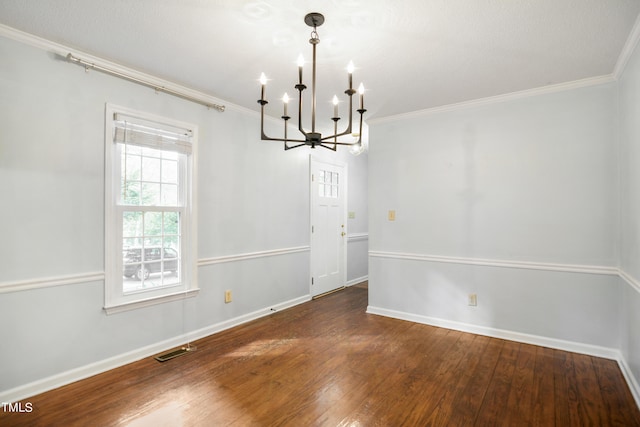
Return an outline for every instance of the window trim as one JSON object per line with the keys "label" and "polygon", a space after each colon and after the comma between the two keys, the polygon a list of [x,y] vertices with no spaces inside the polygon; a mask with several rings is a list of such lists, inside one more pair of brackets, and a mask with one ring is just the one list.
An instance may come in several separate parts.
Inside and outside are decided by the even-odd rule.
{"label": "window trim", "polygon": [[[197,276],[197,151],[198,129],[196,125],[107,103],[105,109],[105,228],[104,241],[105,255],[104,310],[108,315],[195,296],[199,292]],[[186,186],[184,198],[186,216],[182,217],[184,246],[181,256],[184,260],[182,283],[179,287],[172,286],[123,295],[121,275],[122,271],[122,230],[118,230],[118,215],[123,207],[117,204],[120,191],[120,176],[113,176],[119,169],[120,159],[117,155],[117,145],[113,140],[116,129],[116,116],[121,114],[178,128],[190,129],[192,133],[191,153],[186,153],[186,166],[183,178]]]}

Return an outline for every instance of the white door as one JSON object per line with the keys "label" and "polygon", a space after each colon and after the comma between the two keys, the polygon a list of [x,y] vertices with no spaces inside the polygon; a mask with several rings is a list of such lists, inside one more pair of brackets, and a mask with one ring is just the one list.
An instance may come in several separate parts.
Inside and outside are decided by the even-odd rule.
{"label": "white door", "polygon": [[346,282],[346,244],[347,240],[346,205],[346,165],[321,162],[312,158],[311,163],[311,268],[311,295],[314,297],[345,286]]}

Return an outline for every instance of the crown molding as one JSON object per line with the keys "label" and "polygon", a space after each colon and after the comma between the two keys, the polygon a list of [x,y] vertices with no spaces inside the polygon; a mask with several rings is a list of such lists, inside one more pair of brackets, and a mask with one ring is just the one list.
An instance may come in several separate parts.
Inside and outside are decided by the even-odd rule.
{"label": "crown molding", "polygon": [[[16,29],[0,23],[0,35],[12,40],[44,50],[53,52],[62,56],[66,56],[67,53],[72,52],[80,53],[80,52],[62,45],[34,35]],[[90,55],[84,53],[82,53],[85,57],[89,57]]]}
{"label": "crown molding", "polygon": [[60,57],[61,60],[68,61],[71,65],[80,66],[67,60],[67,55],[70,54],[76,57],[80,57],[83,61],[144,81],[148,82],[159,88],[163,88],[175,92],[181,93],[192,98],[198,99],[210,104],[224,104],[226,110],[232,110],[249,114],[259,116],[258,112],[249,109],[229,102],[189,87],[151,75],[85,52],[30,34],[2,24],[0,24],[0,36],[52,53]]}
{"label": "crown molding", "polygon": [[411,112],[369,120],[368,125],[374,125],[384,123],[400,121],[414,118],[423,117],[435,114],[460,110],[475,107],[496,104],[547,94],[551,94],[581,88],[594,86],[611,83],[616,81],[612,74],[609,75],[597,76],[574,81],[545,86],[531,89],[467,101],[419,110]]}
{"label": "crown molding", "polygon": [[640,38],[640,14],[636,19],[633,27],[619,56],[613,71],[612,75],[617,81],[622,75],[630,58],[631,58]]}
{"label": "crown molding", "polygon": [[640,293],[640,282],[628,273],[621,269],[620,268],[619,273],[620,277],[633,289],[637,292]]}
{"label": "crown molding", "polygon": [[[534,96],[558,92],[613,82],[620,76],[640,37],[640,16],[639,16],[620,56],[612,74],[552,85],[452,104],[444,105],[386,117],[375,118],[368,121],[370,125],[404,120],[412,118],[462,109],[504,102]],[[229,102],[202,92],[125,66],[52,41],[0,24],[0,35],[13,40],[47,51],[52,52],[66,59],[68,54],[81,57],[85,61],[151,82],[159,87],[163,87],[177,92],[181,92],[191,97],[200,99],[211,104],[224,104],[226,108],[251,115],[259,116],[259,112]],[[273,119],[267,115],[266,120]]]}

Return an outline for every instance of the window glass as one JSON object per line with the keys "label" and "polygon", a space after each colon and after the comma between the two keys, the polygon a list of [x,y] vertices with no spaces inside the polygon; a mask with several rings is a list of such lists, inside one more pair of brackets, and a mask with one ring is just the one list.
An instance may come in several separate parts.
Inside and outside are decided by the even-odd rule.
{"label": "window glass", "polygon": [[319,173],[318,185],[320,197],[334,198],[338,198],[339,180],[339,173],[335,172],[321,170]]}
{"label": "window glass", "polygon": [[113,184],[113,191],[108,184],[106,193],[107,221],[107,235],[114,237],[107,239],[106,255],[105,306],[106,310],[134,302],[152,300],[197,288],[195,281],[195,250],[191,248],[189,260],[184,258],[185,248],[189,244],[194,219],[187,216],[193,210],[189,204],[193,198],[184,196],[190,193],[189,185],[192,180],[190,164],[194,162],[191,145],[192,130],[184,129],[176,133],[180,137],[179,148],[173,138],[166,139],[167,129],[175,129],[174,123],[158,123],[158,138],[148,135],[155,130],[149,123],[155,123],[159,118],[144,119],[144,135],[136,133],[136,120],[146,117],[144,113],[136,112],[130,116],[107,109],[106,119],[111,121],[113,128],[112,139],[106,138],[109,145],[106,174]]}

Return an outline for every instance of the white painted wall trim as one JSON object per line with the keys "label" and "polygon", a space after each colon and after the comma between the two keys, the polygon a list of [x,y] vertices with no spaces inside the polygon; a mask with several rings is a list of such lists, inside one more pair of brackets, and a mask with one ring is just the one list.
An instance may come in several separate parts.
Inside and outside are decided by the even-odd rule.
{"label": "white painted wall trim", "polygon": [[638,16],[621,52],[615,65],[614,70],[612,74],[617,81],[621,76],[640,39],[640,16]]}
{"label": "white painted wall trim", "polygon": [[[97,272],[93,272],[43,278],[30,279],[18,281],[10,281],[0,283],[0,294],[4,293],[59,286],[88,283],[98,281],[105,281],[105,275],[104,270]],[[296,247],[270,250],[210,258],[200,259],[197,262],[198,267],[222,263],[240,261],[250,259],[265,257],[291,254],[310,250],[309,246]],[[117,309],[112,312],[117,312]]]}
{"label": "white painted wall trim", "polygon": [[154,297],[120,304],[106,306],[102,309],[109,315],[115,314],[138,309],[155,305],[157,304],[180,300],[197,296],[200,290],[199,288],[193,288],[191,289],[185,290],[174,293],[166,294]]}
{"label": "white painted wall trim", "polygon": [[640,409],[640,386],[619,349],[598,346],[576,342],[556,339],[540,336],[493,328],[425,316],[371,306],[367,306],[367,313],[449,329],[486,336],[561,350],[616,360],[638,406]]}
{"label": "white painted wall trim", "polygon": [[347,243],[349,243],[361,241],[367,241],[368,239],[368,233],[352,233],[347,235]]}
{"label": "white painted wall trim", "polygon": [[21,291],[33,289],[51,287],[68,285],[73,284],[86,283],[98,281],[104,281],[105,275],[103,271],[93,272],[53,277],[24,280],[20,281],[4,282],[0,283],[0,294],[4,293]]}
{"label": "white painted wall trim", "polygon": [[549,94],[598,85],[610,83],[616,80],[612,73],[607,75],[593,77],[531,89],[494,96],[452,104],[425,109],[391,116],[376,118],[367,121],[369,125],[375,125],[383,123],[393,122],[447,112],[455,111],[468,108],[501,103],[540,95]]}
{"label": "white painted wall trim", "polygon": [[[109,69],[141,80],[150,82],[158,87],[165,88],[171,91],[182,93],[190,97],[198,99],[210,104],[224,104],[226,109],[230,109],[257,116],[260,113],[235,104],[233,104],[210,95],[146,73],[141,72],[90,54],[16,29],[2,24],[0,24],[0,35],[27,45],[38,48],[45,51],[52,52],[66,61],[66,56],[70,53],[75,56],[80,57],[84,60]],[[81,67],[70,62],[69,65],[81,69]]]}
{"label": "white painted wall trim", "polygon": [[625,281],[635,290],[639,293],[640,293],[640,281],[639,281],[624,271],[620,269],[619,272],[620,277]]}
{"label": "white painted wall trim", "polygon": [[629,366],[625,359],[621,356],[618,360],[618,363],[622,373],[628,385],[636,403],[639,409],[640,407],[640,385],[634,376]]}
{"label": "white painted wall trim", "polygon": [[377,251],[369,251],[369,256],[372,257],[422,261],[444,263],[451,263],[471,265],[536,270],[567,272],[591,274],[612,275],[618,275],[619,271],[617,267],[583,265],[547,263],[503,260],[444,256],[423,254]]}
{"label": "white painted wall trim", "polygon": [[[606,75],[532,89],[452,104],[369,120],[368,125],[396,121],[433,114],[484,105],[499,103],[538,95],[558,92],[613,82],[620,76],[639,38],[638,20],[634,28],[619,58],[613,73]],[[65,57],[70,53],[75,56],[79,56],[88,61],[141,79],[156,83],[159,87],[163,87],[214,104],[225,104],[225,108],[239,111],[253,116],[260,115],[256,111],[243,107],[198,91],[121,65],[89,54],[7,26],[0,23],[0,35],[19,42]],[[268,120],[277,120],[277,119],[267,115]]]}
{"label": "white painted wall trim", "polygon": [[[579,265],[528,262],[440,256],[435,255],[417,254],[377,251],[369,251],[369,256],[374,257],[448,263],[527,269],[609,275],[618,275],[637,291],[640,292],[640,282],[625,272],[614,267]],[[5,293],[23,291],[33,289],[85,283],[104,280],[104,271],[70,275],[5,282],[0,283],[0,294]],[[229,262],[233,262],[257,258],[290,254],[309,251],[309,246],[294,247],[200,259],[197,263],[199,267]],[[349,240],[357,241],[368,240],[368,233],[355,233],[349,236]]]}
{"label": "white painted wall trim", "polygon": [[182,345],[188,342],[197,340],[262,317],[267,316],[276,312],[311,300],[310,294],[275,305],[272,307],[268,307],[185,334],[147,346],[74,369],[5,391],[0,391],[0,402],[14,402],[81,380],[162,352]]}
{"label": "white painted wall trim", "polygon": [[347,287],[355,285],[363,282],[368,280],[368,275],[366,275],[361,277],[352,279],[347,282],[346,285]]}
{"label": "white painted wall trim", "polygon": [[301,246],[295,247],[278,249],[232,255],[216,257],[206,258],[198,260],[198,266],[205,266],[223,263],[240,261],[250,259],[283,255],[310,251],[310,246]]}
{"label": "white painted wall trim", "polygon": [[616,360],[622,359],[622,356],[619,350],[611,348],[562,340],[540,336],[476,325],[432,317],[386,309],[372,306],[367,306],[367,313],[439,327],[486,336],[503,339],[546,347]]}

